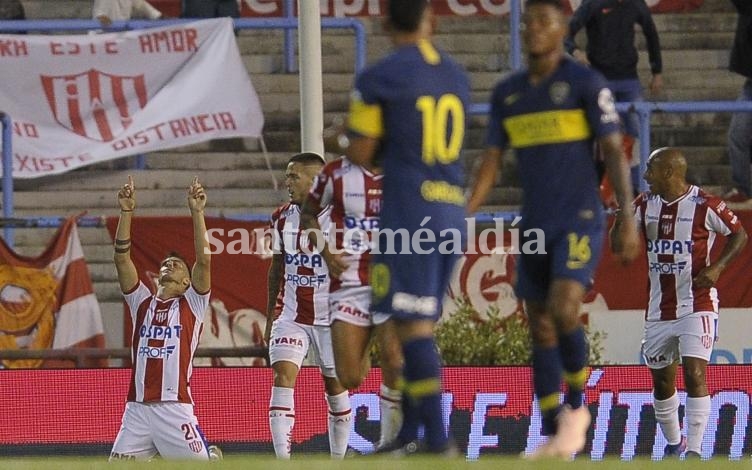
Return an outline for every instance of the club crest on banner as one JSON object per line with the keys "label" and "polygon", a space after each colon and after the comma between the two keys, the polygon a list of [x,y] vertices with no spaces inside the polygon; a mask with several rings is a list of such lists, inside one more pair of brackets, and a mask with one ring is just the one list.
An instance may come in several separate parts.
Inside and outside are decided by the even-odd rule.
{"label": "club crest on banner", "polygon": [[103,142],[111,142],[131,125],[133,115],[145,107],[148,101],[148,96],[144,75],[128,76],[113,75],[93,68],[79,74],[54,76],[40,75],[42,84],[48,103],[56,122],[73,133],[92,140]]}

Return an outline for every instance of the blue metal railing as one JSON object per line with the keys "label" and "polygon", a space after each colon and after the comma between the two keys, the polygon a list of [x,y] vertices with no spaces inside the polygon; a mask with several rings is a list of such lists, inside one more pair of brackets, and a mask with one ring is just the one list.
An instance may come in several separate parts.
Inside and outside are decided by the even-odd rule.
{"label": "blue metal railing", "polygon": [[[622,102],[616,104],[617,110],[621,112],[637,113],[639,121],[640,168],[640,174],[644,174],[648,158],[651,151],[651,138],[650,134],[651,126],[650,120],[653,113],[691,113],[714,112],[752,112],[752,101],[698,101],[676,102],[657,102],[642,101],[638,102]],[[470,114],[488,114],[490,107],[487,103],[470,105]],[[641,179],[641,190],[647,190],[647,183]]]}
{"label": "blue metal railing", "polygon": [[[98,20],[69,19],[61,20],[49,19],[47,20],[8,20],[0,21],[0,33],[23,31],[35,32],[64,31],[83,31],[104,30]],[[321,18],[321,29],[353,29],[355,38],[355,70],[361,70],[366,64],[366,34],[365,27],[358,19],[348,18]],[[282,18],[237,18],[233,19],[235,29],[282,29],[286,31],[291,31],[298,28],[298,19],[292,16]],[[144,29],[196,21],[196,19],[174,18],[176,19],[115,21],[105,31],[118,31]],[[286,40],[285,53],[288,60],[295,55],[294,43],[287,44]]]}
{"label": "blue metal railing", "polygon": [[[13,203],[12,152],[12,124],[10,116],[4,113],[0,112],[0,120],[2,123],[2,166],[3,170],[2,181],[2,202],[3,216],[6,220],[13,217]],[[4,231],[4,238],[9,246],[13,247],[13,231],[12,227],[5,226]]]}
{"label": "blue metal railing", "polygon": [[521,0],[511,0],[510,5],[510,66],[512,70],[519,70],[522,66],[521,41],[520,37],[521,29]]}

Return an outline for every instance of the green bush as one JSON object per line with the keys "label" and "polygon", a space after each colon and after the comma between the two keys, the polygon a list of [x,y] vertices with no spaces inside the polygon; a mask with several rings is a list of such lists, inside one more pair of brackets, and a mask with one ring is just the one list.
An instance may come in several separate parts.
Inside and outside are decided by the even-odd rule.
{"label": "green bush", "polygon": [[[521,312],[505,317],[501,315],[497,307],[490,307],[483,318],[466,299],[456,300],[457,310],[447,318],[437,324],[435,335],[444,365],[529,365],[531,361],[531,347],[526,318]],[[593,332],[586,329],[590,345],[590,364],[602,364],[602,342],[606,334],[599,331]]]}

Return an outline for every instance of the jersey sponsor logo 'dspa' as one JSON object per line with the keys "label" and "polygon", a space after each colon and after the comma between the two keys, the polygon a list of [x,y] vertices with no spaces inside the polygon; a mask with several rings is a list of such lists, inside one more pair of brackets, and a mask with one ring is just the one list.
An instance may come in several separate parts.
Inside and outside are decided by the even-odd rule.
{"label": "jersey sponsor logo 'dspa'", "polygon": [[323,259],[321,255],[315,253],[311,254],[299,253],[285,253],[285,261],[287,265],[310,267],[314,268],[323,266]]}

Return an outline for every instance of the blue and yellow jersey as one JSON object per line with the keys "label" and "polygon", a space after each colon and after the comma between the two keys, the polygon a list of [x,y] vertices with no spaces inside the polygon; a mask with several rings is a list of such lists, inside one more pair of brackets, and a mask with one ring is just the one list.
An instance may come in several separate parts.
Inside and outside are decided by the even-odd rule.
{"label": "blue and yellow jersey", "polygon": [[377,63],[364,70],[357,78],[350,105],[347,130],[352,133],[381,140],[377,158],[381,161],[384,171],[381,228],[415,230],[425,217],[431,217],[425,228],[464,227],[465,208],[463,164],[461,152],[466,126],[466,110],[470,101],[469,79],[461,67],[426,40],[418,44],[401,47]]}
{"label": "blue and yellow jersey", "polygon": [[598,192],[599,182],[595,166],[594,139],[619,131],[619,118],[614,106],[612,95],[603,77],[596,72],[565,57],[556,71],[537,85],[531,85],[527,69],[515,73],[499,83],[492,94],[487,141],[488,146],[502,149],[513,148],[517,157],[519,178],[524,194],[522,217],[526,226],[549,226],[573,223],[575,217],[586,218],[601,217],[602,205]]}

